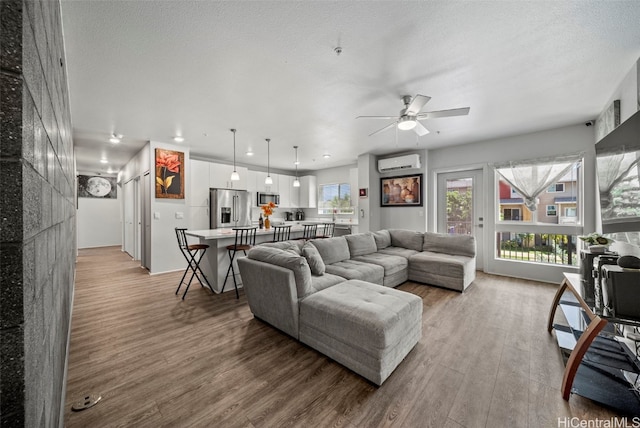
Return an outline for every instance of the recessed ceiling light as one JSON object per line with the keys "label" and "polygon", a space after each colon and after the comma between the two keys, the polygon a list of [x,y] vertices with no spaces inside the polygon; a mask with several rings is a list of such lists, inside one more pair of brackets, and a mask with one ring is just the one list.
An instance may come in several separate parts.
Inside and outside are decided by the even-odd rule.
{"label": "recessed ceiling light", "polygon": [[122,137],[124,137],[120,134],[116,134],[114,133],[110,135],[109,141],[114,144],[120,143]]}
{"label": "recessed ceiling light", "polygon": [[253,156],[254,154],[255,153],[251,150],[253,149],[248,149],[246,152],[246,156]]}
{"label": "recessed ceiling light", "polygon": [[114,173],[113,172],[112,168],[108,168],[107,173],[112,174],[110,173]]}
{"label": "recessed ceiling light", "polygon": [[184,137],[180,136],[176,136],[172,138],[174,139],[173,140],[178,143],[180,143],[184,142]]}
{"label": "recessed ceiling light", "polygon": [[104,159],[100,159],[100,163],[105,164],[109,163],[108,162],[108,160],[103,158]]}
{"label": "recessed ceiling light", "polygon": [[331,157],[331,155],[327,153],[326,152],[323,156],[323,158],[327,159]]}

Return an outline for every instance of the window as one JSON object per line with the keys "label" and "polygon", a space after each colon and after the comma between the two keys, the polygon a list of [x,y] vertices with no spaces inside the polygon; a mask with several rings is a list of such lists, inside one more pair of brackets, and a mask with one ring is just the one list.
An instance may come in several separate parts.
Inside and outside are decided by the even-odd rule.
{"label": "window", "polygon": [[518,199],[518,198],[522,199],[522,197],[515,189],[511,188],[510,196],[514,199]]}
{"label": "window", "polygon": [[510,221],[519,221],[521,220],[520,209],[512,208],[505,208],[503,211],[503,219],[501,220]]}
{"label": "window", "polygon": [[353,214],[354,211],[351,205],[351,191],[350,184],[346,183],[342,183],[338,184],[324,184],[319,186],[318,199],[318,214],[330,214],[334,213],[339,214]]}
{"label": "window", "polygon": [[548,187],[547,192],[550,193],[555,193],[564,192],[565,190],[565,188],[564,183],[556,183]]}
{"label": "window", "polygon": [[[525,262],[530,263],[522,269],[538,269],[530,266],[531,263],[576,266],[579,259],[576,236],[583,233],[579,217],[582,196],[580,183],[582,162],[579,156],[569,156],[565,159],[545,159],[493,165],[496,172],[496,211],[499,215],[496,219],[496,245],[495,250],[496,260],[507,260],[520,263]],[[517,187],[521,200],[514,198],[514,191]],[[506,270],[514,269],[509,266]]]}

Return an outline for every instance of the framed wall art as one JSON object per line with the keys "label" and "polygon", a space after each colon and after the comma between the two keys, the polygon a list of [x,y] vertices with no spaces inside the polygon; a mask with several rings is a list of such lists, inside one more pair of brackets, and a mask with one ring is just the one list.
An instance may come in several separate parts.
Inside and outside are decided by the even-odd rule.
{"label": "framed wall art", "polygon": [[78,175],[77,180],[78,178],[77,197],[88,198],[115,199],[117,198],[117,188],[116,177],[109,177],[85,175]]}
{"label": "framed wall art", "polygon": [[423,206],[423,174],[414,174],[392,177],[385,177],[381,178],[381,207],[398,207]]}
{"label": "framed wall art", "polygon": [[156,198],[184,199],[184,180],[185,174],[184,153],[176,151],[155,148],[155,153],[155,194]]}

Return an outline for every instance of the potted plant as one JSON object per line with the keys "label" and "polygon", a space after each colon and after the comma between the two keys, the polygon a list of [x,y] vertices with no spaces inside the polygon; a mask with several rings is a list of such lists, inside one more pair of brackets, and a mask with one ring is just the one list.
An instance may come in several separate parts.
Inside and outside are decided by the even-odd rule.
{"label": "potted plant", "polygon": [[604,253],[612,242],[614,242],[613,240],[593,231],[590,235],[580,236],[578,238],[583,241],[589,246],[589,250],[593,253]]}

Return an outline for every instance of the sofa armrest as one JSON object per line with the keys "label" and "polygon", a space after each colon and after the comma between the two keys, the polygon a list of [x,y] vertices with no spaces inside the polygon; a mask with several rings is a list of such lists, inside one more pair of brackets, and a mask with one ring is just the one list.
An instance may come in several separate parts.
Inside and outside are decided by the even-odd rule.
{"label": "sofa armrest", "polygon": [[299,338],[299,312],[297,291],[293,270],[255,260],[244,257],[237,259],[244,290],[251,310],[254,316],[270,324],[297,339]]}

